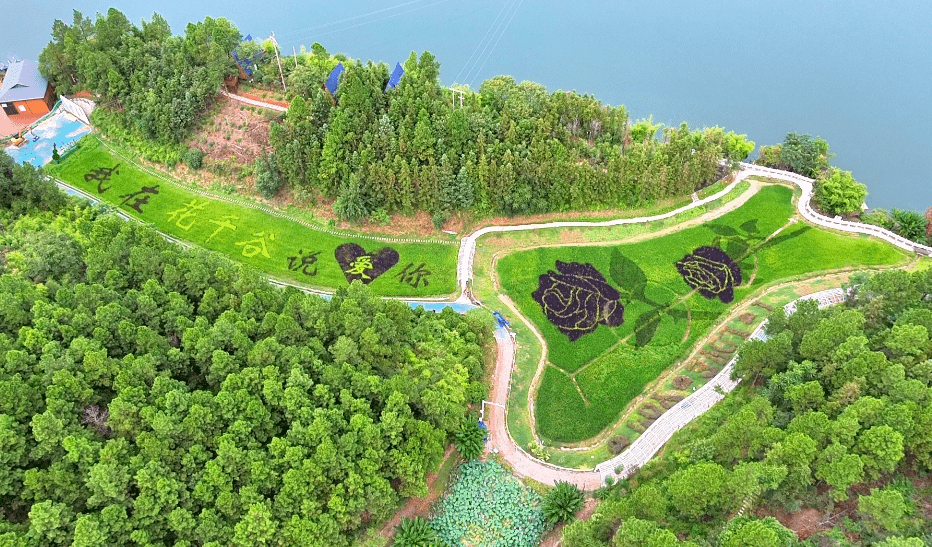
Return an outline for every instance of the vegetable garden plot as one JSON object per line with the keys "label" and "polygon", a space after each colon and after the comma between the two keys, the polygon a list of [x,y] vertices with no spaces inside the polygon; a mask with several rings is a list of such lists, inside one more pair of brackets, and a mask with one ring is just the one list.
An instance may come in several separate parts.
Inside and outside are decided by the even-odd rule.
{"label": "vegetable garden plot", "polygon": [[96,140],[84,139],[80,148],[58,165],[48,166],[50,173],[136,218],[152,224],[160,231],[250,264],[274,276],[316,286],[339,289],[358,279],[379,295],[424,296],[449,294],[455,291],[456,246],[427,243],[394,243],[366,240],[356,241],[310,228],[289,219],[276,216],[266,211],[203,196],[145,173],[114,158]]}
{"label": "vegetable garden plot", "polygon": [[[906,254],[887,244],[863,238],[844,236],[789,221],[793,213],[790,188],[768,185],[743,206],[707,224],[639,243],[601,247],[551,247],[513,253],[498,261],[498,273],[504,290],[545,336],[551,369],[542,376],[535,413],[540,435],[550,443],[578,442],[591,437],[616,421],[622,409],[652,380],[689,350],[734,305],[760,286],[793,276],[846,267],[894,264],[906,260]],[[570,318],[574,329],[567,329],[566,318]]]}

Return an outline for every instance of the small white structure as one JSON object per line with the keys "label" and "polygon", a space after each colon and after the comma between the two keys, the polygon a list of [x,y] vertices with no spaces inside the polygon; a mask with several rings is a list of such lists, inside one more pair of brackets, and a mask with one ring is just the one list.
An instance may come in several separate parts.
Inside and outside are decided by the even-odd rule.
{"label": "small white structure", "polygon": [[60,97],[62,110],[70,114],[83,123],[90,126],[89,115],[93,110],[95,106],[93,102],[86,99],[78,99],[72,100],[62,95]]}

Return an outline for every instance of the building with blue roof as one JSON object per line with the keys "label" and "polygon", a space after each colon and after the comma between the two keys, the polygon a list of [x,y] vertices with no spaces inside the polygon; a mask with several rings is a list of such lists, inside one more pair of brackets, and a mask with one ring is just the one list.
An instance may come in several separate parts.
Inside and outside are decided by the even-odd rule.
{"label": "building with blue roof", "polygon": [[20,115],[42,115],[49,112],[54,105],[55,101],[54,89],[48,81],[40,75],[38,62],[29,60],[20,60],[9,64],[0,89],[0,104],[5,114],[13,120]]}

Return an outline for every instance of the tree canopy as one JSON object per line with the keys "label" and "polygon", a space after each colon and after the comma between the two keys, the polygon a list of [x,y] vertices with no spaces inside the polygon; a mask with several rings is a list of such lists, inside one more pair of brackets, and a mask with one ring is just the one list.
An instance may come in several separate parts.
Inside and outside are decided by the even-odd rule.
{"label": "tree canopy", "polygon": [[52,39],[39,56],[39,71],[63,94],[85,90],[100,95],[105,103],[119,106],[123,114],[117,118],[122,125],[156,142],[180,142],[199,120],[216,96],[225,75],[236,73],[236,67],[229,54],[240,43],[241,35],[234,25],[226,19],[206,17],[202,22],[188,24],[184,36],[173,36],[165,19],[157,13],[139,26],[133,25],[118,9],[110,8],[106,14],[98,14],[93,21],[75,10],[71,26],[58,19],[52,24]]}
{"label": "tree canopy", "polygon": [[[466,404],[482,398],[483,345],[491,339],[488,317],[411,309],[406,303],[378,299],[358,282],[328,300],[291,289],[274,288],[249,268],[204,251],[180,249],[146,227],[123,221],[101,209],[71,204],[43,212],[42,200],[27,210],[1,209],[0,341],[0,545],[295,545],[348,546],[367,523],[388,517],[402,497],[426,494],[426,473],[440,461],[447,438],[459,427]],[[45,188],[29,167],[15,166],[4,172],[27,188],[0,181],[18,203]],[[60,250],[42,258],[52,266],[34,267],[29,247],[41,236]]]}
{"label": "tree canopy", "polygon": [[405,74],[395,89],[383,91],[390,73],[387,64],[348,62],[334,97],[321,86],[335,60],[327,64],[319,55],[303,56],[289,78],[296,79],[302,94],[294,99],[283,123],[272,126],[270,137],[287,183],[300,192],[335,200],[341,216],[355,218],[379,209],[395,212],[471,210],[479,214],[524,214],[601,207],[629,207],[690,193],[719,179],[725,172],[719,161],[743,161],[755,146],[743,136],[717,128],[691,131],[687,125],[662,129],[646,120],[632,124],[624,107],[607,107],[591,96],[559,91],[549,94],[543,86],[501,75],[485,82],[460,106],[439,83],[439,62],[427,51],[418,56],[414,52],[404,64]]}

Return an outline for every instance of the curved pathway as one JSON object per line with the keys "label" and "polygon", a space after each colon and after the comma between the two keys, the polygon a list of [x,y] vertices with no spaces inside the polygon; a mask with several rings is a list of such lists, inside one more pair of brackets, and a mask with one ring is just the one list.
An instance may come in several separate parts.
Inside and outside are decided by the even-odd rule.
{"label": "curved pathway", "polygon": [[242,96],[230,93],[225,90],[221,90],[221,94],[231,99],[253,106],[275,110],[281,112],[287,112],[287,108],[280,105],[259,101]]}
{"label": "curved pathway", "polygon": [[[517,345],[513,335],[507,335],[500,330],[496,333],[498,360],[493,378],[491,402],[503,407],[489,405],[485,419],[490,428],[490,439],[486,450],[501,455],[517,474],[551,485],[558,481],[570,482],[584,489],[593,489],[603,485],[606,477],[622,478],[628,476],[652,458],[674,433],[707,410],[737,386],[738,382],[730,380],[735,358],[705,385],[662,415],[622,453],[588,471],[555,466],[537,459],[516,445],[507,430],[506,410],[508,394]],[[741,162],[733,183],[718,193],[670,212],[654,216],[599,222],[560,222],[483,228],[463,238],[459,254],[457,272],[459,284],[464,292],[473,272],[473,260],[478,238],[489,233],[564,227],[592,227],[647,222],[666,218],[717,199],[729,192],[737,183],[749,176],[760,176],[792,183],[800,187],[802,194],[797,203],[798,212],[809,222],[822,227],[855,233],[862,233],[878,237],[900,248],[923,255],[932,255],[932,248],[908,240],[880,227],[830,218],[815,212],[810,205],[815,180],[792,173]],[[818,298],[821,306],[838,298],[839,288],[800,298]],[[763,329],[762,323],[752,336],[759,336]],[[828,299],[820,298],[829,293]],[[795,301],[786,307],[795,306]]]}

